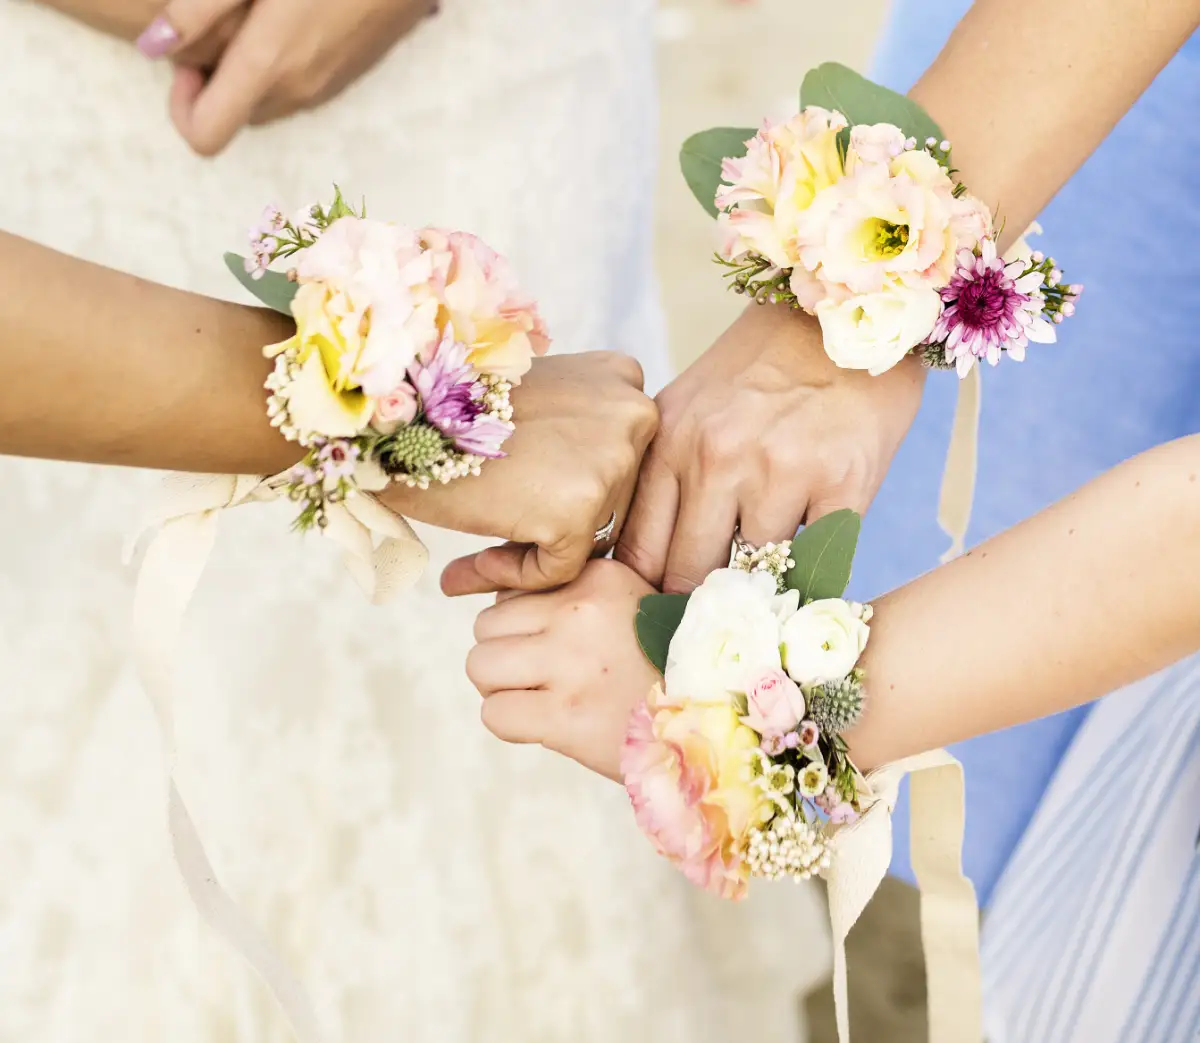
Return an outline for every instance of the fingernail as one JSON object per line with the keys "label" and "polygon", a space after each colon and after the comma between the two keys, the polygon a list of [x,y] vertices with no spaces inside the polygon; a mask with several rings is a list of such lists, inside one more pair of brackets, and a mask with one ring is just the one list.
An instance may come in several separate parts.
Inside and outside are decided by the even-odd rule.
{"label": "fingernail", "polygon": [[179,33],[164,16],[159,15],[150,23],[137,39],[136,44],[138,50],[147,58],[154,59],[163,57],[171,51],[179,41]]}

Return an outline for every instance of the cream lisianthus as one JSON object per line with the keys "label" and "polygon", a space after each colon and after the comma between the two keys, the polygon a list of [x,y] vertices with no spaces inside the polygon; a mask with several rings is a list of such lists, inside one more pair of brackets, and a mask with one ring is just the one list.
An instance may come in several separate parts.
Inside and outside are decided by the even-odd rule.
{"label": "cream lisianthus", "polygon": [[944,286],[952,276],[957,245],[956,222],[961,220],[952,182],[934,158],[923,151],[906,151],[888,163],[860,163],[853,173],[822,193],[798,222],[797,238],[799,262],[825,284],[828,294],[838,300],[852,295],[878,292],[896,281],[912,288]]}
{"label": "cream lisianthus", "polygon": [[780,642],[784,667],[790,677],[799,685],[812,685],[841,680],[853,670],[867,644],[869,627],[863,618],[862,608],[840,599],[821,599],[803,606],[783,624]]}
{"label": "cream lisianthus", "polygon": [[900,362],[908,352],[927,338],[934,329],[942,309],[941,299],[936,288],[912,289],[896,286],[881,292],[861,295],[839,302],[827,299],[817,305],[815,312],[821,327],[824,347],[829,358],[841,368],[867,370],[873,377],[882,374]]}
{"label": "cream lisianthus", "polygon": [[721,254],[728,260],[750,253],[762,256],[781,268],[792,268],[796,262],[794,236],[798,215],[810,207],[817,194],[843,178],[843,169],[836,136],[847,123],[841,114],[811,106],[788,121],[779,124],[765,123],[757,136],[749,142],[745,158],[725,160],[722,171],[725,182],[717,192],[716,205],[724,212],[717,217],[722,239]]}

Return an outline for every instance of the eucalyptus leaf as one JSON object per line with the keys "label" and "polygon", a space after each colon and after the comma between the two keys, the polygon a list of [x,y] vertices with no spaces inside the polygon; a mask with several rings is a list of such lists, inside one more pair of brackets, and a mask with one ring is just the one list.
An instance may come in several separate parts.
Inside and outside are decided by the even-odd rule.
{"label": "eucalyptus leaf", "polygon": [[785,576],[786,587],[800,591],[801,604],[816,600],[841,597],[849,584],[851,569],[861,525],[861,517],[852,510],[844,509],[825,516],[804,528],[793,540],[791,556],[795,563]]}
{"label": "eucalyptus leaf", "polygon": [[695,197],[710,215],[716,217],[718,212],[714,198],[722,181],[721,170],[724,158],[740,158],[745,156],[747,151],[746,142],[755,136],[756,130],[747,128],[713,128],[693,135],[684,142],[680,152],[680,163],[683,175]]}
{"label": "eucalyptus leaf", "polygon": [[635,622],[636,634],[642,651],[660,673],[665,673],[667,659],[670,643],[683,617],[690,595],[650,594],[641,599]]}
{"label": "eucalyptus leaf", "polygon": [[801,89],[801,107],[816,106],[841,112],[851,125],[885,123],[895,124],[908,136],[922,143],[931,137],[941,141],[943,136],[941,129],[925,110],[908,98],[869,80],[844,65],[828,62],[816,67],[805,76]]}
{"label": "eucalyptus leaf", "polygon": [[236,253],[228,252],[224,256],[225,262],[230,271],[253,296],[266,306],[289,317],[292,315],[291,303],[299,285],[289,280],[285,274],[274,271],[267,271],[261,278],[255,279],[245,269],[245,259]]}

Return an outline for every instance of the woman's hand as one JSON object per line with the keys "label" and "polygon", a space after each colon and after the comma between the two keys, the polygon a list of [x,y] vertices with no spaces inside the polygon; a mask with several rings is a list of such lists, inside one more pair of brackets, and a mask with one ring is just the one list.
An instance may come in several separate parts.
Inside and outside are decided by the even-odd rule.
{"label": "woman's hand", "polygon": [[508,589],[535,590],[561,585],[577,577],[596,548],[595,535],[615,513],[618,525],[627,512],[643,454],[658,424],[654,403],[642,393],[642,373],[636,361],[620,354],[598,352],[536,359],[529,373],[512,393],[516,431],[505,447],[507,457],[486,463],[480,476],[421,491],[395,486],[383,495],[384,503],[407,516],[447,528],[506,539],[510,543],[452,563],[443,574],[443,589],[452,596]]}
{"label": "woman's hand", "polygon": [[[43,5],[53,8],[102,32],[131,42],[138,38],[163,7],[163,0],[39,0]],[[214,65],[235,35],[248,14],[251,0],[241,0],[237,3],[226,4],[224,13],[212,21],[204,32],[196,34],[186,43],[180,41],[172,55],[176,62],[198,68],[208,68]]]}
{"label": "woman's hand", "polygon": [[909,358],[882,376],[837,368],[824,352],[817,320],[782,307],[752,305],[705,354],[658,396],[662,424],[648,455],[616,557],[652,584],[670,592],[689,592],[712,570],[728,564],[732,536],[739,523],[744,537],[755,546],[791,538],[800,526],[842,507],[864,512],[876,494],[895,453],[919,410],[926,372],[916,358]]}
{"label": "woman's hand", "polygon": [[633,624],[641,597],[654,591],[634,573],[614,561],[592,561],[575,583],[549,594],[507,596],[479,615],[475,628],[477,644],[467,659],[468,675],[484,697],[482,720],[486,727],[502,740],[517,743],[540,743],[613,780],[620,781],[620,753],[631,710],[662,679],[639,651]]}
{"label": "woman's hand", "polygon": [[245,5],[243,0],[170,0],[139,37],[139,47],[149,58],[170,57],[179,64],[171,95],[170,112],[178,131],[198,154],[212,156],[222,151],[243,126],[273,121],[330,100],[377,63],[395,43],[437,8],[437,0],[256,0],[210,76],[186,60],[187,48],[207,35],[225,18]]}

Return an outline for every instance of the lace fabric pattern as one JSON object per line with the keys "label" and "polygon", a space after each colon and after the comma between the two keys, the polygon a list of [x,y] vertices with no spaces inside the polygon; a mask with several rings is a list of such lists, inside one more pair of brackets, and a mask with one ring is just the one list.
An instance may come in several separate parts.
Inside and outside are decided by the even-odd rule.
{"label": "lace fabric pattern", "polygon": [[[437,592],[437,566],[477,541],[422,528],[434,565],[415,591],[384,608],[371,608],[321,540],[288,538],[286,504],[231,510],[187,624],[177,720],[181,765],[192,810],[222,882],[305,981],[333,1041],[724,1043],[752,1030],[767,1043],[795,1040],[795,994],[809,983],[794,954],[825,943],[766,928],[781,919],[814,923],[811,893],[772,888],[734,909],[694,892],[639,836],[621,790],[541,750],[506,747],[484,732],[463,666],[479,601],[448,602]],[[72,253],[197,292],[238,297],[220,261],[269,200],[293,207],[326,195],[331,181],[368,198],[376,216],[472,229],[509,256],[545,313],[559,351],[616,348],[639,356],[653,387],[668,376],[650,254],[656,132],[651,0],[459,0],[401,44],[383,64],[326,109],[245,134],[215,163],[193,158],[169,127],[165,102],[169,70],[34,4],[0,0],[0,170],[5,171],[0,227]],[[288,1033],[258,980],[201,929],[170,861],[156,731],[128,657],[133,572],[120,565],[120,548],[154,477],[115,469],[0,459],[0,981],[0,1043],[170,1039],[174,1043],[284,1043]]]}

